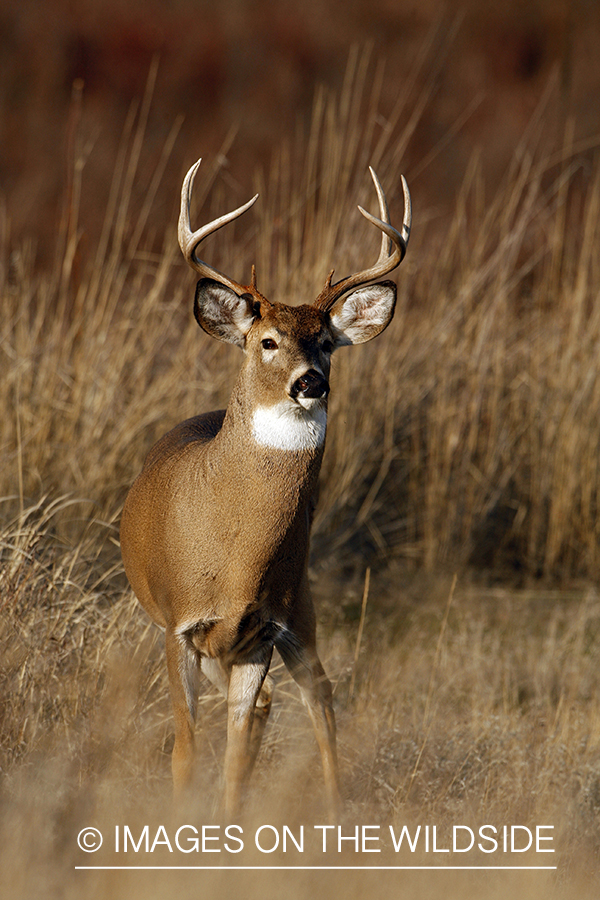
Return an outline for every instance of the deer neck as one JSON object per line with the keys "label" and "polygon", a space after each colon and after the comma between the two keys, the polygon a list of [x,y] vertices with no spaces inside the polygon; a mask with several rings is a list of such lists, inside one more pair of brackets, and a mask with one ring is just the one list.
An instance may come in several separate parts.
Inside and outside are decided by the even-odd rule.
{"label": "deer neck", "polygon": [[324,449],[327,419],[327,400],[310,403],[305,407],[289,399],[267,402],[256,396],[252,388],[246,381],[241,373],[230,399],[221,431],[222,440],[239,456],[242,452],[248,465],[252,460],[257,470],[269,471],[271,477],[275,477],[277,472],[283,473],[286,478],[292,477],[300,483],[318,477]]}

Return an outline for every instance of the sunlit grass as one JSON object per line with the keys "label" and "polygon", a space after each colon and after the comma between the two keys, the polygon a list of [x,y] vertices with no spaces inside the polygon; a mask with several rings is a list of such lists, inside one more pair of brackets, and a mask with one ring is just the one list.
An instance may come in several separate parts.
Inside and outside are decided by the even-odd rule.
{"label": "sunlit grass", "polygon": [[[599,629],[597,503],[600,449],[599,170],[582,168],[568,145],[553,160],[524,144],[496,194],[489,196],[475,155],[449,223],[425,224],[417,203],[409,253],[398,274],[399,298],[395,322],[373,345],[338,352],[334,362],[330,425],[313,545],[311,577],[321,620],[321,647],[335,689],[346,822],[555,824],[559,876],[551,883],[518,882],[523,897],[570,897],[566,885],[578,882],[578,897],[594,896],[600,807]],[[2,375],[0,504],[0,822],[10,896],[95,896],[138,896],[142,883],[97,880],[89,894],[72,880],[77,830],[85,824],[167,815],[170,793],[171,722],[162,640],[127,589],[118,551],[118,518],[122,500],[154,439],[191,414],[226,405],[239,360],[232,349],[209,340],[192,321],[190,273],[180,260],[172,224],[155,223],[161,252],[146,250],[151,208],[131,200],[143,138],[143,110],[126,128],[98,248],[86,256],[81,250],[76,191],[85,189],[86,142],[74,157],[77,187],[60,225],[56,269],[37,273],[26,248],[15,248],[1,269],[0,371]],[[318,95],[309,137],[279,150],[257,180],[262,198],[244,222],[206,247],[212,263],[243,282],[256,261],[260,288],[274,299],[310,303],[334,265],[339,277],[375,259],[378,241],[354,207],[376,208],[366,164],[374,163],[390,201],[393,221],[401,220],[400,153],[411,133],[383,127],[364,63],[354,59],[342,98]],[[297,693],[279,665],[275,703],[249,802],[249,816],[272,815],[278,821],[322,821],[321,779],[310,727]],[[224,733],[224,704],[209,691],[201,701],[198,730],[200,773],[194,816],[207,822],[217,816]],[[207,160],[199,171],[197,220],[247,199],[225,191],[218,166]],[[507,896],[490,882],[482,893],[461,882],[468,896]],[[392,118],[411,121],[410,95]],[[170,154],[168,145],[157,166],[153,192]],[[362,896],[363,883],[348,881],[349,896]],[[372,567],[368,593],[363,593],[366,566]],[[364,631],[356,643],[364,596]]]}

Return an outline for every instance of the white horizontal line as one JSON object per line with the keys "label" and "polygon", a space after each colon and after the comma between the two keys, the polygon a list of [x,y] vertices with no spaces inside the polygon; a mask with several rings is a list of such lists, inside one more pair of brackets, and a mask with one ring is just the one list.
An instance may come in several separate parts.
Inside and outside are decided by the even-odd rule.
{"label": "white horizontal line", "polygon": [[518,870],[523,871],[556,870],[558,866],[434,866],[324,866],[247,866],[243,865],[233,866],[140,866],[131,865],[127,866],[75,866],[75,870],[182,870],[245,871],[249,870],[300,871],[317,871],[321,870],[334,871],[360,870],[365,871],[416,870],[443,871],[447,870],[510,871]]}

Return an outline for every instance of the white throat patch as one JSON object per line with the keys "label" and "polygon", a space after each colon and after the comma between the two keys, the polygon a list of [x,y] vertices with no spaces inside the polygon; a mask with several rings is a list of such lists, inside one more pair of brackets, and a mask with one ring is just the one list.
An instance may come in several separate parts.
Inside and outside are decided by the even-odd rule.
{"label": "white throat patch", "polygon": [[253,436],[259,445],[276,449],[290,451],[315,450],[324,444],[326,432],[327,412],[322,400],[304,400],[301,405],[292,401],[284,400],[272,406],[266,407],[257,407],[253,415],[252,426]]}

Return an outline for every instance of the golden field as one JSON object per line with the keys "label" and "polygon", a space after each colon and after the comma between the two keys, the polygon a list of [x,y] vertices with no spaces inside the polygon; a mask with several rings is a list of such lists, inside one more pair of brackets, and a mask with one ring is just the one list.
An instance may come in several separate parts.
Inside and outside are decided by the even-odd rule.
{"label": "golden field", "polygon": [[[394,323],[374,344],[338,353],[334,361],[330,423],[313,543],[311,575],[319,614],[321,655],[335,687],[347,835],[357,826],[436,826],[445,848],[453,826],[553,826],[553,853],[447,854],[422,849],[395,855],[388,839],[379,858],[334,848],[324,856],[314,841],[302,856],[261,855],[249,845],[240,859],[169,853],[117,855],[106,846],[95,856],[78,850],[77,834],[91,824],[111,836],[116,826],[176,833],[170,805],[170,711],[161,639],[128,590],[118,551],[118,519],[124,496],[152,442],[182,418],[226,405],[239,358],[201,333],[191,317],[192,280],[178,253],[173,222],[156,221],[151,214],[172,149],[167,143],[138,199],[149,94],[126,122],[97,242],[83,253],[80,207],[92,145],[75,131],[68,193],[55,236],[55,263],[40,273],[27,242],[14,247],[2,228],[0,353],[2,473],[0,517],[0,880],[6,897],[123,897],[243,893],[247,897],[343,890],[349,898],[378,895],[555,898],[598,896],[600,821],[600,597],[597,590],[600,433],[600,171],[597,150],[574,142],[567,123],[559,146],[545,141],[543,109],[533,119],[498,187],[490,188],[475,152],[448,219],[414,205],[413,237],[398,276],[399,298]],[[394,222],[401,219],[400,173],[416,110],[400,104],[382,120],[375,77],[363,57],[353,57],[340,96],[317,91],[309,130],[280,145],[250,185],[223,177],[226,154],[205,161],[198,178],[196,221],[237,205],[258,189],[262,196],[250,215],[206,246],[212,263],[243,281],[256,261],[260,289],[273,299],[311,303],[333,265],[340,276],[374,258],[377,240],[354,207],[376,205],[366,168],[372,163],[386,189]],[[319,766],[307,715],[281,666],[275,666],[275,704],[249,797],[244,834],[266,823],[295,832],[325,822]],[[199,781],[185,820],[196,827],[219,822],[219,777],[224,741],[224,704],[208,690],[199,707]],[[118,865],[436,865],[438,871],[170,872],[79,871],[77,865]],[[506,871],[443,871],[450,865],[501,865]],[[553,871],[512,871],[507,865],[556,865]]]}

